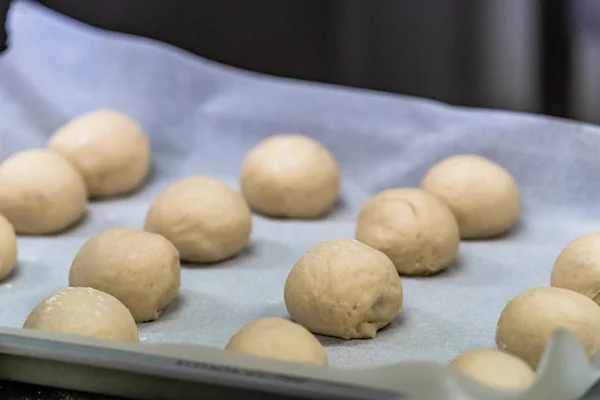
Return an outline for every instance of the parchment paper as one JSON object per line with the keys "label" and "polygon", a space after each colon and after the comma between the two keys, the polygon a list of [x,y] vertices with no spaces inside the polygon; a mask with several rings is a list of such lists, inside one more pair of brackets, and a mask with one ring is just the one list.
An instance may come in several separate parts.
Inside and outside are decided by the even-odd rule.
{"label": "parchment paper", "polygon": [[68,285],[68,272],[75,253],[90,236],[112,226],[142,227],[147,208],[157,192],[174,180],[196,174],[210,174],[237,187],[237,175],[243,155],[262,138],[281,132],[300,132],[318,139],[335,154],[344,173],[342,201],[328,218],[312,222],[268,219],[255,215],[251,243],[239,257],[212,267],[183,266],[181,294],[158,321],[140,325],[142,341],[201,344],[222,348],[240,327],[254,318],[287,315],[283,298],[283,285],[288,272],[298,258],[317,242],[334,237],[352,237],[357,210],[370,196],[387,187],[417,187],[426,170],[437,161],[455,153],[477,153],[498,162],[512,172],[522,187],[523,207],[522,223],[509,236],[490,241],[461,242],[459,261],[445,273],[427,278],[403,278],[405,305],[401,316],[372,340],[345,341],[321,336],[333,367],[365,367],[418,360],[444,363],[468,348],[493,346],[497,319],[506,302],[525,289],[548,284],[553,261],[566,244],[579,235],[600,228],[600,129],[589,125],[523,114],[459,108],[414,98],[273,78],[225,67],[154,41],[97,31],[27,2],[17,2],[8,18],[12,36],[11,50],[0,59],[0,148],[2,160],[14,151],[44,146],[52,132],[68,120],[84,112],[102,107],[117,108],[139,121],[151,136],[155,170],[144,188],[130,197],[91,203],[86,220],[70,232],[54,237],[19,237],[19,264],[15,274],[0,284],[0,325],[19,328],[34,305],[53,292]]}

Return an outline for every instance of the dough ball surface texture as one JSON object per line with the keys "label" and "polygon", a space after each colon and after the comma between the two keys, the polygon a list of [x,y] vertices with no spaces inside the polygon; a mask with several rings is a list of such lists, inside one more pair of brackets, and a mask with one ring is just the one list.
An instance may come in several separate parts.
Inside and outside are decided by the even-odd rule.
{"label": "dough ball surface texture", "polygon": [[530,386],[535,378],[535,372],[526,362],[515,356],[503,351],[492,349],[474,349],[466,352],[456,357],[450,362],[450,366],[475,380],[487,385],[503,389],[522,390]]}
{"label": "dough ball surface texture", "polygon": [[15,231],[12,225],[4,216],[0,214],[0,280],[6,278],[13,270],[17,261],[17,241]]}
{"label": "dough ball surface texture", "polygon": [[570,243],[560,254],[555,262],[551,275],[551,286],[569,289],[580,293],[590,298],[600,305],[600,232],[594,232],[582,236]]}
{"label": "dough ball surface texture", "polygon": [[251,149],[244,159],[241,171],[241,185],[243,194],[252,208],[257,212],[274,217],[311,218],[319,217],[331,210],[339,195],[341,178],[338,164],[330,152],[317,141],[299,134],[282,134],[267,138]]}
{"label": "dough ball surface texture", "polygon": [[301,325],[281,318],[263,318],[249,323],[243,327],[232,337],[225,349],[257,356],[296,362],[323,365],[328,365],[326,351],[314,335]]}
{"label": "dough ball surface texture", "polygon": [[429,275],[444,269],[456,258],[460,241],[459,230],[455,219],[451,211],[439,198],[420,189],[391,189],[382,192],[370,199],[359,212],[355,234],[356,239],[386,254],[392,261],[400,274],[409,275]]}
{"label": "dough ball surface texture", "polygon": [[195,176],[175,182],[158,195],[147,213],[144,230],[160,234],[172,242],[179,251],[182,259],[189,262],[212,263],[232,257],[240,252],[249,240],[252,229],[252,217],[250,209],[241,194],[219,180],[206,176]]}
{"label": "dough ball surface texture", "polygon": [[486,238],[498,236],[507,232],[516,224],[520,216],[521,203],[520,198],[520,191],[517,183],[507,170],[492,161],[476,155],[456,155],[439,162],[428,171],[421,184],[421,188],[440,197],[450,207],[456,218],[459,226],[461,237],[465,239]]}
{"label": "dough ball surface texture", "polygon": [[66,156],[71,162],[83,175],[90,196],[96,198],[112,196],[123,194],[133,191],[141,185],[149,171],[151,163],[151,151],[149,141],[147,137],[139,124],[120,112],[106,109],[102,109],[81,115],[72,120],[60,128],[54,133],[49,142],[49,148]]}
{"label": "dough ball surface texture", "polygon": [[378,329],[385,327],[398,315],[402,306],[403,296],[401,281],[393,264],[385,254],[353,239],[339,238],[319,243],[298,260],[290,272],[286,281],[284,292],[286,307],[292,319],[314,333],[349,339],[354,338],[375,338]]}
{"label": "dough ball surface texture", "polygon": [[594,301],[583,295],[566,289],[549,287],[540,287],[528,290],[517,296],[507,304],[502,312],[498,322],[496,334],[496,342],[499,349],[504,350],[526,361],[532,368],[536,369],[553,332],[559,329],[566,329],[578,340],[587,354],[591,358],[597,354],[600,347],[600,308]]}
{"label": "dough ball surface texture", "polygon": [[55,152],[45,149],[34,149],[16,153],[0,164],[0,211],[13,225],[17,233],[24,234],[47,234],[56,233],[69,227],[78,221],[84,214],[87,208],[87,192],[82,176],[66,158]]}
{"label": "dough ball surface texture", "polygon": [[26,320],[23,328],[83,335],[105,339],[132,342],[138,342],[138,330],[134,319],[129,311],[121,302],[111,295],[91,288],[77,287],[70,287],[57,292],[40,303],[35,307]]}
{"label": "dough ball surface texture", "polygon": [[178,251],[170,242],[160,235],[129,228],[111,228],[96,235],[86,242],[77,254],[72,264],[69,277],[69,286],[80,287],[91,287],[112,295],[121,301],[129,310],[137,322],[156,320],[171,301],[177,296],[180,285],[180,265]]}

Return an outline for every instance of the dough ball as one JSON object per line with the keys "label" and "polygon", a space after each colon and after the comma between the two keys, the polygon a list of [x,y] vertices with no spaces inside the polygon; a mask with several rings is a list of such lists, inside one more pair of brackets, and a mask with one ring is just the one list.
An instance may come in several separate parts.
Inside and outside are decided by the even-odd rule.
{"label": "dough ball", "polygon": [[66,156],[81,173],[86,183],[90,196],[97,198],[124,194],[132,191],[140,186],[149,172],[151,161],[150,142],[139,124],[120,112],[106,109],[102,109],[81,115],[72,120],[60,128],[54,133],[49,142],[49,148]]}
{"label": "dough ball", "polygon": [[86,242],[77,254],[72,264],[69,276],[69,285],[76,287],[92,287],[115,296],[127,307],[137,322],[156,320],[167,306],[178,294],[180,285],[180,265],[178,251],[170,242],[160,235],[129,228],[111,228],[96,235]]}
{"label": "dough ball", "polygon": [[105,339],[132,342],[138,342],[138,330],[135,322],[129,310],[116,298],[108,294],[92,288],[82,287],[71,287],[60,290],[37,305],[30,314],[24,324],[24,328],[73,334],[77,334]]}
{"label": "dough ball", "polygon": [[492,161],[476,155],[456,155],[441,161],[432,167],[427,173],[421,184],[421,188],[438,196],[451,208],[458,222],[461,237],[465,239],[487,238],[501,235],[509,231],[517,222],[520,216],[520,191],[517,183],[507,170]]}
{"label": "dough ball", "polygon": [[85,184],[80,174],[67,159],[55,152],[45,149],[33,149],[14,154],[0,165],[0,211],[13,225],[17,233],[24,234],[49,234],[61,231],[69,227],[81,219],[87,208],[87,193]]}
{"label": "dough ball", "polygon": [[339,195],[340,187],[340,172],[336,161],[326,148],[313,139],[297,134],[283,134],[267,138],[251,149],[244,159],[241,171],[241,184],[243,195],[254,210],[260,213],[274,217],[313,218],[321,216],[331,210]]}
{"label": "dough ball", "polygon": [[561,253],[558,257],[554,265],[551,275],[551,286],[572,290],[580,293],[590,298],[600,305],[600,232],[594,232],[581,236],[569,244]]}
{"label": "dough ball", "polygon": [[243,327],[232,337],[225,349],[257,356],[310,364],[328,365],[328,361],[325,350],[318,340],[304,327],[293,322],[280,318],[264,318],[251,322]]}
{"label": "dough ball", "polygon": [[522,390],[530,386],[535,377],[535,373],[529,365],[519,358],[506,352],[494,349],[477,349],[468,351],[456,357],[450,362],[450,366],[460,372],[481,383],[501,389]]}
{"label": "dough ball", "polygon": [[455,218],[447,206],[437,197],[419,189],[391,189],[382,192],[371,198],[359,212],[355,234],[356,239],[386,254],[392,261],[400,274],[411,275],[430,275],[446,268],[457,256],[460,240],[459,230]]}
{"label": "dough ball", "polygon": [[13,270],[16,264],[17,258],[17,241],[15,231],[12,225],[4,216],[0,214],[0,280],[1,280],[8,276]]}
{"label": "dough ball", "polygon": [[252,228],[252,217],[249,207],[242,196],[223,182],[207,176],[197,176],[178,181],[166,188],[155,200],[148,211],[145,222],[145,230],[160,234],[172,242],[180,253],[182,260],[201,263],[212,263],[232,257],[241,251],[249,240]]}
{"label": "dough ball", "polygon": [[353,239],[330,239],[311,248],[294,266],[287,277],[284,292],[286,307],[292,319],[314,333],[338,337],[345,339],[358,338],[375,338],[378,329],[385,327],[398,315],[402,306],[403,296],[401,281],[393,264],[385,254]]}
{"label": "dough ball", "polygon": [[566,329],[578,340],[590,358],[596,355],[600,347],[600,308],[594,301],[583,295],[566,289],[549,287],[538,287],[524,292],[516,297],[507,304],[502,312],[497,326],[496,341],[498,348],[506,351],[526,361],[532,368],[536,369],[539,361],[553,332],[559,329]]}

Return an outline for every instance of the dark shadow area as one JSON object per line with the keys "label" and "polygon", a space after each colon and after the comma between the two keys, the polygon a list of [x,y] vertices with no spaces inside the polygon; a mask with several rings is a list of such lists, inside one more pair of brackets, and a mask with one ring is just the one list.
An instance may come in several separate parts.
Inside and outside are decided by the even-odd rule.
{"label": "dark shadow area", "polygon": [[[163,311],[159,317],[159,319],[168,320],[171,316],[175,317],[180,310],[185,307],[186,300],[184,291],[180,291],[178,295],[171,301]],[[155,321],[148,321],[141,324],[152,323]]]}
{"label": "dark shadow area", "polygon": [[13,269],[4,279],[0,280],[0,285],[11,284],[15,281],[18,280],[22,272],[21,273],[21,268],[22,268],[21,264],[17,259],[17,262]]}

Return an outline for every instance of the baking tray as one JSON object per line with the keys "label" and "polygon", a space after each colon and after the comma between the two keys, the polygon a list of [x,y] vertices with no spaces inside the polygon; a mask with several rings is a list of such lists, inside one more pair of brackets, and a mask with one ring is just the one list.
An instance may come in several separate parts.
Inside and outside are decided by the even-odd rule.
{"label": "baking tray", "polygon": [[[12,355],[14,340],[35,334],[18,330],[32,308],[42,299],[68,284],[68,270],[77,251],[91,235],[113,226],[142,227],[144,216],[155,194],[174,180],[196,174],[212,175],[236,187],[238,172],[244,154],[260,140],[275,133],[300,132],[318,139],[337,157],[343,172],[342,196],[333,213],[320,221],[274,220],[255,215],[251,242],[238,257],[209,268],[183,265],[181,293],[157,321],[140,325],[141,345],[131,346],[95,341],[87,363],[102,357],[97,348],[186,357],[195,362],[234,365],[331,382],[339,382],[432,399],[468,398],[575,398],[591,387],[600,371],[580,359],[580,348],[561,333],[551,346],[556,349],[530,392],[514,394],[492,391],[463,378],[443,367],[453,356],[473,347],[493,347],[497,319],[506,302],[525,289],[547,284],[555,257],[571,239],[600,227],[597,201],[600,197],[600,129],[594,126],[524,114],[460,108],[413,98],[268,77],[218,65],[169,46],[144,39],[99,31],[72,21],[32,3],[17,1],[8,18],[13,40],[10,51],[0,61],[0,157],[31,147],[43,147],[55,129],[79,114],[102,107],[116,108],[138,120],[150,135],[155,162],[150,179],[140,191],[126,198],[93,202],[83,223],[64,234],[48,237],[19,237],[19,265],[11,277],[0,284],[0,325],[8,328],[0,339],[1,352]],[[443,274],[425,278],[403,278],[405,301],[401,315],[372,340],[345,341],[321,336],[332,366],[327,371],[268,360],[246,359],[219,351],[241,326],[253,319],[270,316],[287,317],[283,296],[285,277],[297,259],[316,243],[334,237],[353,237],[357,211],[371,195],[390,187],[417,186],[426,170],[441,158],[458,153],[477,153],[496,161],[511,171],[522,187],[523,221],[510,235],[492,241],[463,241],[457,262]],[[33,373],[32,363],[12,376],[11,357],[0,357],[0,377],[28,381],[47,376]],[[70,363],[68,346],[46,346],[55,350],[52,357]],[[67,387],[83,385],[84,379],[54,381],[48,379],[41,383]],[[27,341],[30,358],[50,357]],[[539,397],[545,393],[561,397]]]}

